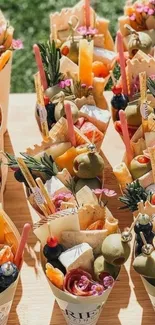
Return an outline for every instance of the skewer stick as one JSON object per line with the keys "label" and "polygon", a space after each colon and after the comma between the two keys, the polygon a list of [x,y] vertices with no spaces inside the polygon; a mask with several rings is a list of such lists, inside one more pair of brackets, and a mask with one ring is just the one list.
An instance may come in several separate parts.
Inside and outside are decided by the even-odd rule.
{"label": "skewer stick", "polygon": [[46,201],[51,213],[53,214],[55,211],[55,207],[50,197],[48,192],[41,179],[39,177],[38,179],[37,177],[36,182],[40,189]]}
{"label": "skewer stick", "polygon": [[119,111],[119,116],[121,124],[122,131],[123,135],[123,140],[126,148],[126,152],[128,163],[129,165],[130,163],[133,158],[133,151],[131,147],[130,139],[129,134],[127,122],[125,112],[122,110]]}
{"label": "skewer stick", "polygon": [[28,223],[26,223],[23,228],[23,229],[20,242],[15,256],[14,262],[18,268],[22,265],[21,264],[22,260],[25,247],[27,243],[29,232],[31,228],[31,225]]}
{"label": "skewer stick", "polygon": [[34,52],[37,65],[38,69],[40,73],[41,82],[44,90],[45,91],[48,87],[45,71],[43,66],[42,59],[41,55],[40,50],[37,44],[34,44],[33,47]]}
{"label": "skewer stick", "polygon": [[121,33],[119,30],[117,33],[117,45],[119,56],[120,62],[121,74],[122,82],[123,94],[128,96],[128,89],[126,73],[125,59],[124,54],[123,42],[123,38]]}
{"label": "skewer stick", "polygon": [[147,242],[143,233],[144,232],[140,232],[140,235],[144,245],[147,246]]}
{"label": "skewer stick", "polygon": [[112,81],[115,87],[116,83],[116,79],[115,78],[112,70],[110,70],[110,74]]}
{"label": "skewer stick", "polygon": [[47,218],[48,216],[48,212],[45,205],[44,204],[44,199],[40,192],[38,187],[37,187],[35,182],[30,172],[23,159],[24,158],[17,158],[17,162],[21,171],[23,175],[34,195],[35,201],[38,206],[42,211]]}
{"label": "skewer stick", "polygon": [[154,184],[155,182],[155,148],[153,147],[148,147],[148,149],[150,157],[152,170]]}
{"label": "skewer stick", "polygon": [[142,117],[142,124],[144,135],[148,130],[148,112],[147,95],[146,78],[146,72],[143,72],[139,73],[140,88],[141,102],[141,107],[140,109]]}
{"label": "skewer stick", "polygon": [[67,120],[68,125],[68,129],[69,139],[72,145],[72,146],[76,147],[76,140],[74,127],[72,115],[71,108],[70,104],[68,103],[69,104],[65,104],[65,112]]}
{"label": "skewer stick", "polygon": [[96,130],[93,131],[92,139],[91,143],[94,144],[95,140]]}
{"label": "skewer stick", "polygon": [[40,121],[42,133],[43,135],[44,141],[48,141],[49,137],[49,133],[47,119],[47,113],[44,102],[44,97],[42,89],[40,74],[39,71],[38,73],[34,75],[35,86],[36,90],[37,97],[37,101],[39,112]]}

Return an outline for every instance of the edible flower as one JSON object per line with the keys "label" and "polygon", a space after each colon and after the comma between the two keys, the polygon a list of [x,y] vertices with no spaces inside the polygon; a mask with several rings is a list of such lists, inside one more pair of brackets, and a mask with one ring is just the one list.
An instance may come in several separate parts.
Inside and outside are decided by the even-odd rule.
{"label": "edible flower", "polygon": [[19,39],[15,40],[14,38],[12,41],[12,49],[14,50],[18,50],[23,49],[23,42]]}
{"label": "edible flower", "polygon": [[118,195],[117,194],[114,190],[110,190],[106,188],[102,188],[104,189],[98,189],[92,190],[94,194],[98,196],[99,195],[103,194],[103,192],[106,196],[111,197]]}
{"label": "edible flower", "polygon": [[97,34],[98,30],[94,28],[88,27],[88,28],[85,26],[82,26],[78,27],[77,31],[83,36],[95,36],[93,35]]}

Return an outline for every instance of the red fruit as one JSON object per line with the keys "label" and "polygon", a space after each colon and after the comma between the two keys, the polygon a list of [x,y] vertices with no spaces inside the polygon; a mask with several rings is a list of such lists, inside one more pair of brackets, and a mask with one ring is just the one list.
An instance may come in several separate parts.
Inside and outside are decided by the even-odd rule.
{"label": "red fruit", "polygon": [[150,159],[144,156],[141,156],[137,158],[137,161],[142,164],[144,164],[150,162]]}
{"label": "red fruit", "polygon": [[57,241],[56,237],[48,237],[47,240],[47,245],[52,248],[56,247],[58,245],[58,241]]}
{"label": "red fruit", "polygon": [[[120,121],[115,121],[114,124],[115,129],[120,135],[121,137],[122,135],[122,130]],[[138,129],[134,127],[128,125],[129,136],[130,138],[130,140],[136,131]]]}
{"label": "red fruit", "polygon": [[118,95],[122,93],[122,87],[120,85],[116,85],[112,87],[112,90],[115,95]]}
{"label": "red fruit", "polygon": [[152,196],[151,200],[151,204],[154,205],[155,205],[155,192]]}
{"label": "red fruit", "polygon": [[61,53],[65,56],[67,56],[69,54],[69,50],[68,46],[64,46],[61,51]]}
{"label": "red fruit", "polygon": [[45,96],[44,97],[44,102],[45,106],[49,104],[50,100],[49,97]]}

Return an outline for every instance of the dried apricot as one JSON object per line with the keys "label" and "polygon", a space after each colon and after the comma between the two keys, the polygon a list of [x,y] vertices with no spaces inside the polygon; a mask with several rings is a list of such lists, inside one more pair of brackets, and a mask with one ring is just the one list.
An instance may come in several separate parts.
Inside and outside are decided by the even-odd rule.
{"label": "dried apricot", "polygon": [[49,279],[52,283],[54,285],[60,289],[64,288],[63,287],[64,275],[58,268],[54,268],[50,263],[47,263],[46,266],[46,274]]}
{"label": "dried apricot", "polygon": [[102,62],[98,61],[94,61],[92,65],[92,70],[94,74],[95,77],[99,77],[103,78],[107,77],[109,73],[109,69],[108,69],[107,65]]}

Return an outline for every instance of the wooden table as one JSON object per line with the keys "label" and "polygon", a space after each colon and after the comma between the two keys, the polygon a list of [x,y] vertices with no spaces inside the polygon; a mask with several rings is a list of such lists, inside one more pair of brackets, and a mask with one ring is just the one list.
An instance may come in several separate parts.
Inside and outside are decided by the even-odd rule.
{"label": "wooden table", "polygon": [[[9,319],[8,325],[55,325],[66,324],[55,301],[49,286],[41,268],[39,258],[39,246],[32,232],[29,238],[28,249],[25,253],[25,261],[22,269],[19,283]],[[102,312],[98,325],[121,325],[151,325],[155,323],[155,315],[152,306],[143,286],[141,279],[134,271],[132,267],[131,257],[122,269],[118,280]],[[10,103],[8,127],[8,132],[5,136],[5,151],[12,153],[13,151],[17,154],[36,143],[40,144],[41,138],[34,116],[35,98],[35,94],[12,94],[10,97]],[[37,220],[37,216],[27,203],[22,184],[16,182],[10,170],[8,178],[6,189],[4,197],[5,209],[8,214],[16,225],[20,232],[25,222],[33,222]],[[113,128],[112,123],[110,123],[103,145],[104,152],[106,157],[112,165],[119,163],[123,155],[124,150],[124,146],[120,138]],[[117,198],[109,199],[108,206],[115,217],[119,219],[121,229],[131,224],[132,220],[132,214],[118,210],[119,202]],[[110,166],[106,160],[106,176],[105,183],[106,187],[113,189],[120,194],[118,187]]]}

